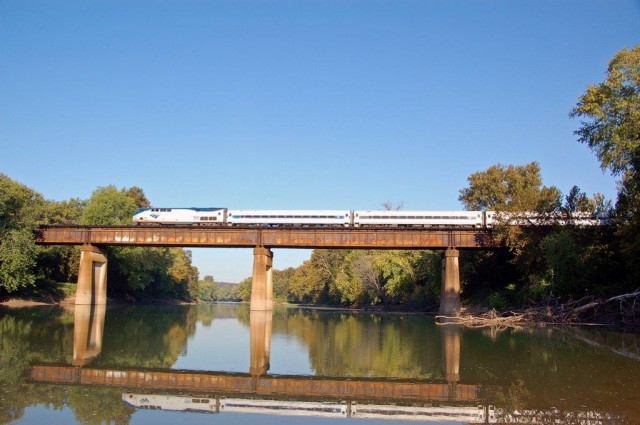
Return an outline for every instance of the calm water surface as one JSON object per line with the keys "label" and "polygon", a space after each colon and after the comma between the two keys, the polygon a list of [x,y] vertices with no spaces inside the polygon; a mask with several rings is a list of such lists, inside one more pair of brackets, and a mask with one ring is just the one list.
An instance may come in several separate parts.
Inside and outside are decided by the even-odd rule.
{"label": "calm water surface", "polygon": [[212,424],[326,424],[330,423],[379,424],[416,422],[451,424],[482,423],[591,424],[640,423],[640,336],[592,330],[572,329],[512,330],[476,330],[436,325],[432,318],[416,315],[352,313],[279,307],[272,313],[250,312],[247,305],[208,304],[195,306],[95,307],[0,309],[0,422],[22,424],[60,423],[69,424],[171,424],[175,423]]}

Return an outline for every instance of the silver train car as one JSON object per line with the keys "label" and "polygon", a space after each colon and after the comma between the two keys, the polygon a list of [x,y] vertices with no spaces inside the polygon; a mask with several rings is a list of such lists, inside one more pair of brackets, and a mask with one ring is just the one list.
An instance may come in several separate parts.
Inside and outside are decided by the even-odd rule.
{"label": "silver train car", "polygon": [[338,227],[469,227],[477,228],[493,226],[493,212],[469,211],[385,211],[363,210],[229,210],[225,208],[152,208],[139,208],[132,218],[132,225],[167,225],[246,226],[285,226]]}

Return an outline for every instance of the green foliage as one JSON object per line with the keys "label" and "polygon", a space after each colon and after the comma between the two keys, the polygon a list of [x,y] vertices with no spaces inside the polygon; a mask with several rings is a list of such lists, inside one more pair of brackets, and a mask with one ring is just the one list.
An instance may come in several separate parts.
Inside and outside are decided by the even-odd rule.
{"label": "green foliage", "polygon": [[216,299],[217,288],[212,275],[206,275],[203,280],[198,280],[197,292],[197,296],[198,300],[205,301],[211,301]]}
{"label": "green foliage", "polygon": [[125,189],[118,190],[115,186],[105,186],[95,190],[92,195],[83,211],[80,223],[88,225],[107,225],[130,224],[133,215],[137,207],[137,200],[129,196],[129,191]]}
{"label": "green foliage", "polygon": [[[496,308],[502,304],[497,296],[503,297],[506,303],[522,304],[543,301],[549,297],[560,297],[564,299],[581,297],[601,284],[602,276],[615,276],[611,269],[612,263],[600,262],[593,253],[602,254],[611,234],[609,228],[590,230],[564,226],[549,227],[529,226],[497,226],[494,232],[495,238],[509,248],[509,252],[467,254],[463,259],[463,290],[466,295],[480,300],[485,299]],[[460,199],[468,209],[483,209],[512,212],[565,213],[568,219],[577,212],[605,212],[610,208],[602,195],[597,194],[591,199],[575,185],[561,203],[561,194],[556,188],[543,186],[539,167],[535,162],[524,166],[492,166],[484,172],[474,173],[469,179],[470,186],[461,190]]]}
{"label": "green foliage", "polygon": [[10,230],[4,234],[0,248],[0,287],[9,292],[13,292],[23,287],[32,286],[35,282],[36,277],[34,273],[34,269],[36,265],[36,259],[37,249],[31,232],[25,229],[19,230]]}
{"label": "green foliage", "polygon": [[157,297],[171,297],[188,300],[196,299],[198,294],[198,273],[196,268],[191,265],[191,252],[179,248],[117,247],[109,249],[107,253],[109,264],[108,288],[111,293],[129,294],[140,298]]}
{"label": "green foliage", "polygon": [[580,250],[574,239],[568,230],[563,229],[559,231],[549,235],[543,240],[542,247],[547,265],[549,266],[549,270],[553,284],[552,287],[553,295],[558,295],[565,298],[573,296],[579,295],[579,289],[584,287],[585,281],[583,273],[584,266]]}
{"label": "green foliage", "polygon": [[580,142],[586,144],[596,155],[603,170],[609,170],[616,176],[620,177],[618,198],[616,208],[619,221],[618,235],[620,239],[619,249],[624,257],[626,272],[626,289],[635,289],[640,278],[640,270],[637,266],[640,254],[640,44],[630,49],[623,49],[616,54],[609,64],[606,77],[602,83],[588,87],[586,92],[582,95],[570,115],[581,119],[579,129],[575,132]]}
{"label": "green foliage", "polygon": [[238,284],[236,291],[236,296],[243,301],[248,302],[251,298],[251,292],[252,278],[246,278]]}
{"label": "green foliage", "polygon": [[538,162],[534,162],[521,166],[510,165],[506,166],[499,164],[490,167],[485,171],[473,173],[468,179],[469,186],[460,190],[459,199],[467,210],[487,210],[520,212],[527,211],[549,212],[557,209],[560,203],[560,191],[556,188],[543,186]]}
{"label": "green foliage", "polygon": [[621,175],[629,171],[637,174],[638,157],[640,153],[640,44],[631,49],[623,49],[615,55],[609,64],[606,79],[600,84],[588,87],[586,93],[581,96],[576,106],[571,112],[571,116],[581,118],[581,126],[576,132],[580,142],[588,145],[595,153],[600,161],[602,168],[611,170],[615,175]]}
{"label": "green foliage", "polygon": [[487,299],[487,303],[488,307],[497,310],[504,310],[507,306],[507,302],[504,296],[497,292],[493,292]]}
{"label": "green foliage", "polygon": [[291,297],[293,302],[313,303],[336,304],[340,303],[340,296],[335,284],[335,280],[339,272],[342,262],[348,253],[346,250],[323,250],[317,249],[312,252],[311,258],[303,263],[293,274],[289,281]]}
{"label": "green foliage", "polygon": [[376,269],[373,255],[368,251],[361,251],[355,250],[349,252],[345,257],[339,273],[337,274],[335,284],[338,291],[341,295],[340,300],[341,304],[354,305],[373,304],[381,301],[384,294],[382,287],[379,270]]}
{"label": "green foliage", "polygon": [[0,289],[6,292],[13,292],[22,288],[32,286],[36,279],[36,257],[39,249],[35,245],[32,231],[36,226],[44,221],[45,211],[45,202],[42,196],[29,188],[10,179],[5,174],[0,174]]}
{"label": "green foliage", "polygon": [[284,301],[289,301],[289,291],[290,283],[292,278],[295,273],[295,268],[290,267],[284,270],[273,270],[273,295],[275,300]]}
{"label": "green foliage", "polygon": [[353,305],[359,306],[363,305],[409,303],[419,306],[432,304],[438,291],[440,278],[440,255],[430,251],[381,251],[363,250],[341,251],[315,250],[310,259],[294,271],[291,279],[289,299],[295,302]]}
{"label": "green foliage", "polygon": [[36,226],[44,222],[45,212],[45,201],[41,195],[26,186],[12,180],[5,175],[0,173],[0,238],[6,231],[18,229],[35,229]]}

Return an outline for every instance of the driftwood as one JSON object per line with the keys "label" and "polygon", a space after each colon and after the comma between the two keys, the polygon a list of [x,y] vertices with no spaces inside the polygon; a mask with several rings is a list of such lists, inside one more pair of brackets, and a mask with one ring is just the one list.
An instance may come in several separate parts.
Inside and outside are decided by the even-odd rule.
{"label": "driftwood", "polygon": [[561,324],[598,326],[603,325],[616,325],[636,327],[640,327],[640,289],[634,292],[620,295],[602,300],[595,300],[591,297],[586,297],[580,300],[554,305],[536,306],[517,311],[499,312],[492,310],[478,314],[473,314],[463,311],[459,317],[435,316],[445,322],[458,324],[469,327],[479,327],[516,328],[534,325],[552,325]]}
{"label": "driftwood", "polygon": [[[575,308],[568,313],[567,317],[577,317],[581,314],[587,311],[592,310],[597,308],[617,301],[622,303],[626,300],[630,299],[634,299],[634,302],[631,308],[631,311],[635,309],[638,297],[640,297],[640,290],[634,291],[636,292],[616,296],[606,300],[594,301],[582,306]],[[621,309],[623,309],[623,305],[621,303]]]}

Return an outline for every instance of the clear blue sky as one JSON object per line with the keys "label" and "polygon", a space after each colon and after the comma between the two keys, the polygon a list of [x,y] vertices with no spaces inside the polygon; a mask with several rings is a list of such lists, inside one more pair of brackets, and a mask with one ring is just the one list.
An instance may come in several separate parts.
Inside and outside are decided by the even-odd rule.
{"label": "clear blue sky", "polygon": [[[558,186],[565,194],[575,183],[589,194],[600,192],[615,198],[615,179],[601,172],[594,156],[572,133],[580,124],[567,115],[587,86],[604,80],[607,63],[618,50],[640,44],[640,1],[419,0],[233,0],[223,1],[157,0],[117,1],[1,0],[0,11],[0,171],[55,200],[89,197],[97,186],[142,187],[155,206],[221,206],[238,209],[376,209],[385,201],[404,201],[406,209],[461,209],[457,194],[470,174],[496,164],[541,163],[545,184]],[[213,274],[216,280],[237,281],[251,274],[252,250],[194,250],[194,262],[203,274]],[[276,269],[299,264],[310,252],[275,250]]]}

